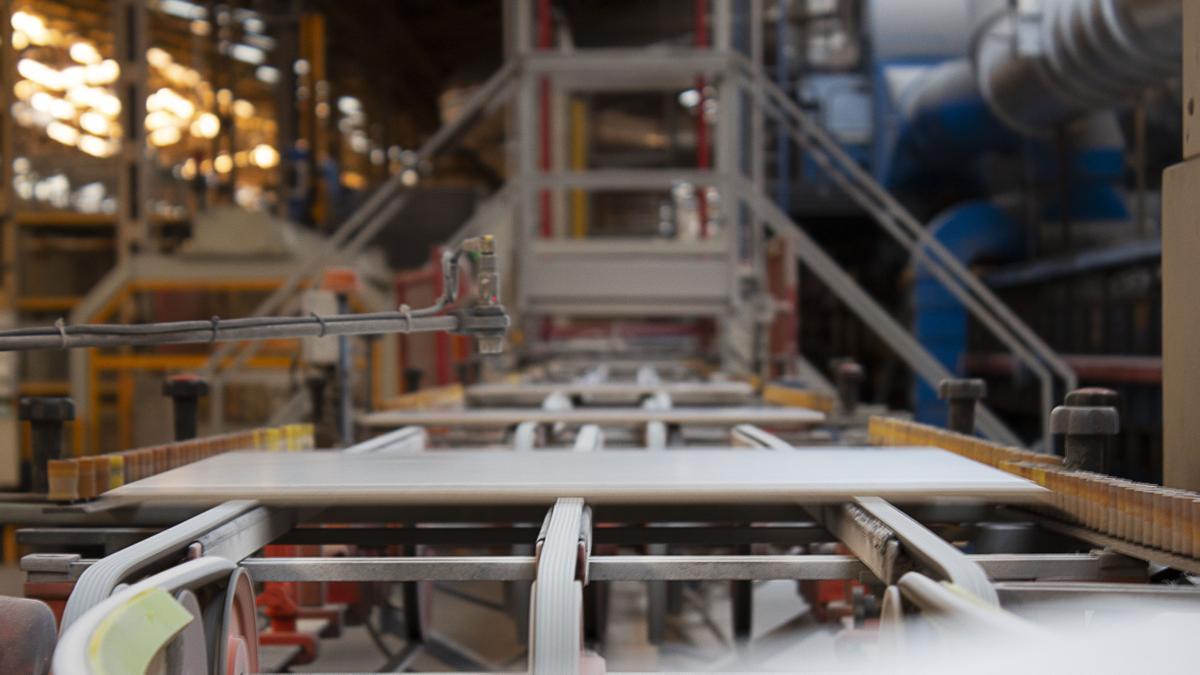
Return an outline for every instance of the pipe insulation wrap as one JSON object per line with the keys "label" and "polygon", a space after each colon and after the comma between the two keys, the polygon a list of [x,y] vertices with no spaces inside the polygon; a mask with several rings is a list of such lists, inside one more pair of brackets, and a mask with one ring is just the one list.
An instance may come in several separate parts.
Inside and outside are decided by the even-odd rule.
{"label": "pipe insulation wrap", "polygon": [[1178,76],[1180,71],[1182,6],[1180,0],[1045,0],[1031,9],[996,11],[977,26],[971,54],[981,93],[994,113],[1010,126],[1025,133],[1044,134],[1062,124],[1088,114],[1120,106],[1144,90]]}

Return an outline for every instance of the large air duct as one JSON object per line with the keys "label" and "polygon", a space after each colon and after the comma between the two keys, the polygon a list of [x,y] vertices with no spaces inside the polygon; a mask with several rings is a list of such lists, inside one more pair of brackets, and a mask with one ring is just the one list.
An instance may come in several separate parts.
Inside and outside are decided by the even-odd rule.
{"label": "large air duct", "polygon": [[1002,7],[977,24],[970,54],[980,92],[995,115],[1011,127],[1026,133],[1043,134],[1078,117],[1120,106],[1145,89],[1179,75],[1181,63],[1181,0],[1037,0],[1019,2],[1017,8]]}

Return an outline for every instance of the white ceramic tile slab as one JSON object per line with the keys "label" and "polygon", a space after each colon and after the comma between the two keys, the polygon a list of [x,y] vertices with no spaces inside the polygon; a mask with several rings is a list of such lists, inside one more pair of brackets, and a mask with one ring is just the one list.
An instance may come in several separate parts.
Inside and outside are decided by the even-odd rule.
{"label": "white ceramic tile slab", "polygon": [[466,390],[467,400],[477,404],[490,405],[538,405],[550,394],[557,392],[573,397],[580,397],[595,404],[631,405],[646,396],[661,392],[667,393],[676,406],[727,404],[736,404],[746,402],[754,396],[754,388],[748,383],[732,381],[722,382],[667,382],[656,384],[640,384],[633,382],[601,382],[597,383],[579,382],[487,383],[470,386]]}
{"label": "white ceramic tile slab", "polygon": [[408,455],[349,455],[333,452],[283,453],[252,452],[221,455],[117,488],[106,496],[124,500],[215,503],[231,499],[255,499],[267,503],[302,505],[331,504],[430,505],[548,504],[558,497],[581,497],[592,503],[728,503],[735,504],[813,502],[867,495],[913,503],[939,497],[971,497],[999,501],[1038,500],[1045,490],[1028,481],[935,448],[818,448],[779,452],[724,448],[653,451],[609,449],[601,452],[440,450]]}
{"label": "white ceramic tile slab", "polygon": [[527,421],[548,424],[561,422],[571,426],[590,424],[615,427],[640,426],[653,421],[690,426],[735,426],[741,424],[750,424],[772,428],[812,426],[824,421],[824,415],[817,411],[796,407],[753,407],[675,408],[660,410],[638,408],[585,407],[558,411],[535,408],[486,408],[463,410],[382,411],[358,416],[358,423],[369,428],[398,428],[402,426],[498,428],[515,425]]}

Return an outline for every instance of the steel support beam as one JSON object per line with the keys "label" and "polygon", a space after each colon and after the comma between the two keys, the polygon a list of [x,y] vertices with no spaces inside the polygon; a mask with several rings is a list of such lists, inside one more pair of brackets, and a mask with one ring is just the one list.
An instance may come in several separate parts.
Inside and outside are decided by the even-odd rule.
{"label": "steel support beam", "polygon": [[855,499],[855,505],[867,514],[892,530],[896,539],[902,544],[905,554],[921,565],[934,571],[942,578],[973,594],[985,603],[995,606],[999,603],[996,593],[982,568],[970,560],[966,555],[912,518],[884,500],[876,497],[860,497]]}
{"label": "steel support beam", "polygon": [[[456,581],[534,581],[537,559],[533,556],[505,556],[338,557],[246,558],[239,563],[258,581],[346,581],[371,582]],[[687,581],[860,579],[870,571],[864,561],[849,555],[613,555],[591,557],[588,562],[588,578],[592,581]],[[1107,554],[987,554],[967,556],[997,582],[998,592],[1031,597],[1042,591],[1050,594],[1071,592],[1077,594],[1091,588],[1101,592],[1156,593],[1177,590],[1194,599],[1195,591],[1186,588],[1120,583],[1105,583],[1095,580],[1130,578],[1130,570],[1122,566],[1113,567]],[[81,558],[76,554],[50,554],[29,554],[20,561],[22,570],[43,580],[74,579],[99,561]]]}

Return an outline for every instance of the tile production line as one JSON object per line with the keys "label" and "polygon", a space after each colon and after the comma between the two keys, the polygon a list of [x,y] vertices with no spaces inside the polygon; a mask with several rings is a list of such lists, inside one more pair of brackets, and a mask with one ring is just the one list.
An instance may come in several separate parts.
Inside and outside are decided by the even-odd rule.
{"label": "tile production line", "polygon": [[[0,350],[67,354],[70,394],[22,398],[23,491],[0,495],[5,551],[20,550],[24,598],[0,598],[0,671],[49,675],[249,675],[268,672],[526,672],[541,675],[665,672],[942,672],[909,660],[944,655],[948,671],[1007,670],[988,649],[1033,656],[1027,672],[1106,672],[1094,657],[1105,637],[1148,663],[1163,655],[1138,630],[1160,631],[1182,645],[1200,618],[1200,496],[1193,481],[1113,468],[1114,456],[1154,453],[1145,393],[1082,385],[1066,350],[1102,353],[1155,320],[1154,285],[1174,288],[1171,322],[1196,313],[1181,302],[1178,246],[1172,270],[1105,267],[1107,276],[1076,276],[1090,245],[1155,233],[1154,174],[1179,106],[1193,141],[1200,5],[1159,0],[1049,0],[978,7],[960,0],[778,2],[612,3],[298,3],[261,17],[256,6],[120,0],[114,38],[122,71],[113,88],[129,117],[119,155],[125,170],[170,152],[140,120],[143,93],[199,57],[197,44],[264,57],[209,97],[225,133],[185,160],[214,199],[266,168],[232,142],[259,134],[244,119],[246,85],[276,77],[262,133],[277,134],[279,173],[232,197],[283,210],[313,247],[279,283],[254,285],[253,310],[219,290],[174,302],[175,280],[206,259],[205,238],[236,239],[257,225],[235,213],[221,230],[186,222],[189,240],[124,240],[144,223],[145,174],[120,172],[119,269],[141,268],[147,250],[167,268],[159,295],[118,293],[111,274],[66,317],[28,313],[0,331]],[[64,77],[46,40],[78,38],[60,17],[42,25],[26,1],[0,37],[41,82],[13,88],[14,109],[36,109]],[[181,10],[188,48],[146,50],[143,5]],[[366,21],[402,51],[345,49],[348,28]],[[196,364],[152,370],[155,381],[97,364],[163,363],[186,343]],[[460,43],[481,15],[501,26],[501,40]],[[378,58],[366,64],[325,64],[326,44]],[[259,362],[279,367],[270,385],[234,384]],[[1183,5],[1188,77],[1180,88],[1175,44]],[[1174,441],[1162,464],[1192,467],[1191,444]],[[1054,267],[1054,285],[996,285]],[[7,644],[36,655],[28,669],[4,662]],[[257,265],[239,242],[221,242],[239,266]],[[57,170],[29,152],[28,163],[47,181]],[[154,185],[185,170],[159,161]],[[209,149],[239,169],[218,177]],[[1161,401],[1178,418],[1188,393]],[[1081,648],[1065,636],[1078,630],[1093,640]],[[424,33],[428,15],[452,17]]]}
{"label": "tile production line", "polygon": [[[70,584],[55,672],[77,672],[86,658],[76,646],[98,639],[102,619],[120,607],[139,607],[138,592],[160,588],[170,595],[201,594],[217,580],[224,590],[210,600],[234,608],[249,600],[242,577],[255,584],[394,583],[403,587],[407,604],[427,602],[421,583],[491,582],[509,589],[501,612],[517,626],[528,626],[528,659],[532,672],[599,672],[605,661],[594,651],[606,634],[592,619],[611,582],[638,582],[647,588],[646,639],[661,644],[674,613],[666,599],[690,583],[729,583],[729,628],[737,642],[753,643],[755,581],[790,579],[809,584],[860,583],[893,588],[909,612],[951,613],[959,625],[977,625],[1013,637],[1040,634],[1033,624],[1005,609],[1002,598],[1027,608],[1040,580],[1101,582],[1146,578],[1150,569],[1136,558],[1066,545],[1036,546],[1030,532],[1005,546],[970,553],[946,540],[988,538],[1011,522],[1057,521],[1051,485],[1013,469],[1019,464],[1058,470],[1053,458],[961,437],[901,421],[872,420],[872,430],[858,429],[840,405],[830,415],[743,399],[738,407],[674,408],[668,390],[679,382],[642,368],[640,378],[655,381],[636,405],[588,407],[587,389],[648,386],[611,379],[616,370],[588,366],[567,382],[534,382],[542,403],[524,408],[459,407],[448,410],[374,413],[376,436],[339,451],[302,449],[306,441],[257,452],[230,445],[214,456],[170,466],[109,490],[93,502],[59,508],[112,514],[137,513],[123,528],[161,509],[193,509],[192,519],[158,530],[101,559],[33,553],[22,563],[36,584]],[[427,630],[409,638],[411,654],[484,671],[499,666],[475,661],[470,644],[450,643]],[[233,636],[250,673],[276,652],[250,649],[253,633],[232,608],[210,629]],[[446,426],[498,431],[472,445],[453,445]],[[820,446],[791,441],[831,423],[834,433]],[[273,625],[256,634],[261,646],[288,634]],[[324,557],[320,546],[348,544],[349,555]],[[37,540],[55,542],[72,535],[43,527]],[[709,385],[684,369],[686,387],[698,392]],[[694,427],[720,433],[723,443],[693,433]],[[393,426],[423,415],[429,426]],[[421,626],[422,616],[414,612],[405,625]],[[1186,606],[1197,594],[1171,597]],[[847,444],[859,432],[870,444]],[[230,656],[210,651],[207,664]],[[778,429],[747,424],[767,419]],[[103,536],[104,525],[86,529]],[[1063,594],[1061,582],[1047,591]]]}
{"label": "tile production line", "polygon": [[[754,644],[755,583],[786,579],[801,582],[810,611],[842,611],[824,588],[887,588],[881,622],[897,627],[926,612],[1015,637],[1041,634],[1038,628],[1004,606],[1034,608],[1040,580],[1061,582],[1047,591],[1061,596],[1063,580],[1098,583],[1148,579],[1151,560],[1200,571],[1192,550],[1148,551],[1140,540],[1115,552],[1091,549],[1091,531],[1074,531],[1056,508],[1086,512],[1086,504],[1062,502],[1063,487],[1044,477],[1059,474],[1061,459],[907,423],[904,414],[858,404],[856,367],[839,367],[830,389],[797,391],[788,401],[816,402],[830,412],[766,400],[759,387],[714,376],[686,360],[640,364],[561,355],[508,381],[471,385],[455,397],[417,397],[418,408],[364,412],[354,417],[362,441],[339,450],[314,450],[311,430],[303,426],[117,453],[102,460],[67,460],[51,465],[51,499],[63,502],[48,508],[83,525],[57,526],[51,513],[18,536],[43,548],[79,541],[122,541],[99,559],[81,554],[31,553],[22,562],[32,591],[58,597],[64,635],[56,652],[55,672],[90,672],[88,643],[119,651],[123,641],[103,629],[118,613],[148,610],[147,592],[162,591],[195,616],[218,616],[203,631],[162,636],[162,649],[187,651],[207,668],[229,662],[234,672],[266,670],[316,659],[321,639],[287,622],[306,615],[341,624],[327,599],[311,610],[293,605],[283,585],[324,590],[361,584],[396,583],[402,595],[404,648],[388,660],[407,664],[419,656],[462,670],[493,670],[502,665],[481,661],[470,643],[446,641],[416,609],[433,601],[426,584],[500,583],[506,600],[496,608],[516,630],[533,673],[604,672],[606,631],[599,618],[616,581],[644,585],[646,641],[663,645],[681,610],[669,599],[700,583],[728,589],[728,630],[735,644]],[[245,611],[262,587],[275,615],[293,618],[256,628]],[[1191,540],[1181,513],[1173,532],[1148,541]],[[62,492],[63,468],[75,469],[73,490]],[[192,514],[175,525],[161,513]],[[1200,596],[1183,593],[1170,599],[1185,604]],[[345,555],[325,556],[327,546],[344,547]],[[350,607],[370,601],[354,594]]]}

